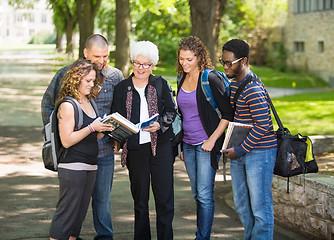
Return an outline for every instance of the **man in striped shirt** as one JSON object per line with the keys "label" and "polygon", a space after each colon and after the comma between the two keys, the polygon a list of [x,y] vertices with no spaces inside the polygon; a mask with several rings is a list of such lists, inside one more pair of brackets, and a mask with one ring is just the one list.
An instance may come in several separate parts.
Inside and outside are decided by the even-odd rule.
{"label": "man in striped shirt", "polygon": [[231,167],[232,185],[235,207],[241,221],[245,229],[245,235],[244,239],[263,239],[268,240],[273,239],[274,220],[273,205],[273,201],[271,189],[273,175],[273,171],[275,164],[277,148],[277,140],[274,132],[269,104],[267,100],[267,91],[261,80],[249,69],[249,47],[247,43],[242,40],[237,39],[233,39],[224,44],[222,51],[222,57],[220,60],[228,77],[232,78],[231,87],[230,101],[233,107],[233,99],[236,92],[241,83],[249,77],[253,78],[245,87],[241,93],[234,107],[235,114],[233,121],[253,125],[252,129],[245,140],[239,146],[224,150],[225,156],[231,159]]}

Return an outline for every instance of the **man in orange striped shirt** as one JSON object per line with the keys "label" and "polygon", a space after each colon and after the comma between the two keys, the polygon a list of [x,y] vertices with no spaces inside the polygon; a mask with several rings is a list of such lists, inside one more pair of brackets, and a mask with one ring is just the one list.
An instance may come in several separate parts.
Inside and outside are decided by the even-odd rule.
{"label": "man in orange striped shirt", "polygon": [[224,67],[225,73],[229,78],[232,78],[230,100],[231,104],[234,105],[233,100],[235,94],[240,84],[250,77],[253,78],[244,88],[236,102],[234,109],[235,113],[234,118],[234,122],[254,125],[252,129],[240,146],[224,150],[225,156],[231,159],[231,166],[232,186],[234,198],[234,205],[241,221],[245,229],[245,235],[244,239],[263,239],[268,240],[273,239],[274,220],[273,205],[273,201],[271,189],[273,175],[273,171],[275,164],[277,148],[277,140],[274,132],[269,104],[267,100],[267,91],[261,80],[249,69],[249,46],[245,41],[238,39],[233,39],[224,44],[220,61]]}

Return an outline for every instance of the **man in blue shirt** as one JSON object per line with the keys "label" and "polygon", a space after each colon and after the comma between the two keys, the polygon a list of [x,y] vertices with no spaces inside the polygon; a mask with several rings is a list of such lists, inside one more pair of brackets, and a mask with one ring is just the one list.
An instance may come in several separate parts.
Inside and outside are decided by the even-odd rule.
{"label": "man in blue shirt", "polygon": [[[114,162],[113,143],[111,138],[106,135],[105,137],[98,141],[99,148],[98,163],[98,168],[95,185],[92,196],[92,205],[94,226],[97,234],[94,239],[113,239],[113,230],[111,220],[111,198],[110,196],[112,187],[114,168]],[[105,114],[110,114],[113,96],[114,87],[122,80],[124,79],[121,71],[113,67],[107,65],[109,50],[109,45],[107,40],[100,34],[93,34],[86,40],[84,52],[84,57],[97,65],[100,71],[101,71],[99,80],[100,92],[96,100],[95,100],[98,107],[100,118]],[[70,65],[69,65],[59,69],[51,81],[45,92],[41,103],[41,107],[43,122],[44,125],[49,122],[49,118],[53,109],[60,90],[63,78]]]}

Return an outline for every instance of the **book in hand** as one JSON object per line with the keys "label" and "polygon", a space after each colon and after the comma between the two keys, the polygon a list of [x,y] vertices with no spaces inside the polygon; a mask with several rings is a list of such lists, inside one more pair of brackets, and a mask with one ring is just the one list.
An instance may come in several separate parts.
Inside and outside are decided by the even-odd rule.
{"label": "book in hand", "polygon": [[131,135],[136,134],[140,131],[140,127],[145,126],[149,126],[149,125],[153,120],[151,119],[153,119],[157,120],[158,116],[155,115],[150,118],[146,121],[138,124],[134,124],[120,114],[116,112],[106,116],[105,115],[101,121],[101,122],[106,123],[112,124],[114,129],[107,134],[117,141],[121,143],[125,142],[127,138],[129,138]]}
{"label": "book in hand", "polygon": [[142,129],[149,126],[151,124],[157,121],[159,116],[159,115],[160,114],[156,113],[147,120],[143,122],[137,124],[137,127],[140,129]]}
{"label": "book in hand", "polygon": [[225,135],[225,138],[222,149],[223,150],[230,148],[233,148],[239,146],[246,138],[248,134],[251,130],[253,127],[253,125],[245,124],[234,122],[230,122],[228,126],[227,131]]}

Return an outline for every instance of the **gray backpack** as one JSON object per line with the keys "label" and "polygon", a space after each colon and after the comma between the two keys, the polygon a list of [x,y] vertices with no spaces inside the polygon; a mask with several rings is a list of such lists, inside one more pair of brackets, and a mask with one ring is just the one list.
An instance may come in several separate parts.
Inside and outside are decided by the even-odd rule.
{"label": "gray backpack", "polygon": [[[42,149],[42,157],[44,164],[45,168],[53,171],[57,171],[58,167],[59,160],[65,157],[68,149],[64,148],[61,143],[59,135],[58,122],[57,113],[59,106],[62,102],[69,102],[73,105],[74,109],[75,123],[75,130],[81,129],[83,122],[83,113],[79,103],[77,100],[67,95],[55,108],[52,112],[50,116],[50,121],[45,125],[43,130],[44,136],[44,143]],[[94,100],[91,98],[91,103],[95,111],[98,112],[97,107]]]}

